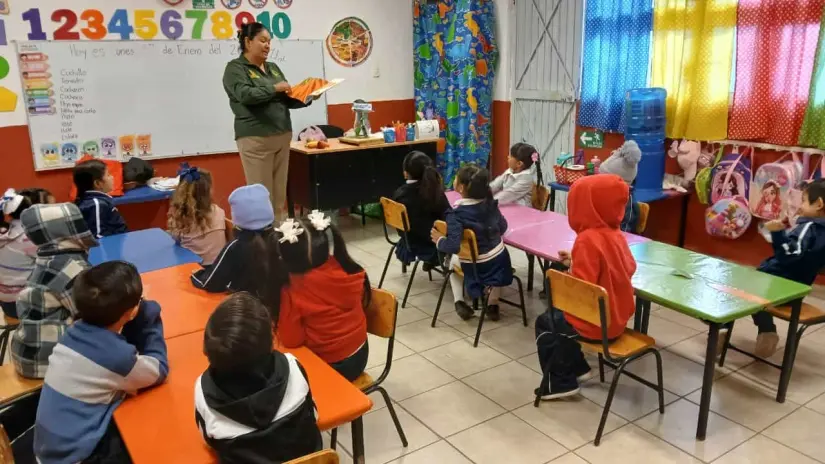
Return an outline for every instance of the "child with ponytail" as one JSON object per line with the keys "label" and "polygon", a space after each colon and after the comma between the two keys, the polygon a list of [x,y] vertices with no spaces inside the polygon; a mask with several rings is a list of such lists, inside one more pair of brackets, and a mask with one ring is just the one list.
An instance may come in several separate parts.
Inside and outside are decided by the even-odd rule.
{"label": "child with ponytail", "polygon": [[289,274],[288,282],[281,293],[280,308],[277,330],[278,338],[288,348],[305,345],[348,380],[353,381],[364,371],[369,355],[365,309],[369,305],[371,293],[369,279],[363,268],[350,257],[344,240],[340,232],[323,213],[315,210],[304,220],[287,219],[277,230],[280,244],[280,253],[285,267]]}
{"label": "child with ponytail", "polygon": [[[498,301],[501,287],[509,286],[514,281],[509,254],[501,238],[507,229],[507,222],[501,213],[489,187],[489,176],[488,171],[473,164],[468,164],[461,167],[456,174],[454,188],[463,198],[454,203],[455,208],[446,214],[447,236],[442,235],[434,227],[431,232],[431,238],[441,253],[452,254],[450,266],[461,265],[465,279],[455,273],[450,274],[450,282],[455,304],[456,311],[463,320],[469,320],[473,315],[473,311],[463,299],[464,289],[471,298],[482,297],[486,289],[490,289],[487,314],[492,321],[500,320]],[[457,255],[459,251],[464,229],[471,229],[475,233],[478,245],[477,276],[472,270],[470,262],[461,262]]]}
{"label": "child with ponytail", "polygon": [[451,208],[444,192],[442,177],[435,168],[430,157],[419,151],[412,151],[405,158],[403,162],[404,176],[407,182],[397,189],[393,196],[393,200],[405,205],[409,221],[409,231],[406,235],[408,242],[405,246],[402,236],[396,249],[396,257],[405,264],[409,264],[417,258],[423,261],[427,267],[438,261],[436,248],[430,239],[430,231],[435,221],[445,219],[446,211]]}
{"label": "child with ponytail", "polygon": [[204,265],[211,265],[226,243],[226,235],[225,214],[224,210],[212,202],[212,177],[209,171],[195,167],[190,167],[188,163],[182,163],[178,172],[179,184],[172,196],[168,216],[168,225],[169,233],[183,246],[201,257]]}
{"label": "child with ponytail", "polygon": [[532,207],[532,193],[534,182],[531,168],[535,166],[537,185],[544,185],[539,154],[534,146],[524,143],[517,143],[511,147],[508,159],[508,169],[489,184],[495,200],[502,204],[517,204]]}

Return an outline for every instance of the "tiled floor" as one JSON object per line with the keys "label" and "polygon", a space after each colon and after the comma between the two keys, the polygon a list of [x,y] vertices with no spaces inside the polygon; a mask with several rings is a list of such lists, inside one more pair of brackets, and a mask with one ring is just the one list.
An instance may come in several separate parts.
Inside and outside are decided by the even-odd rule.
{"label": "tiled floor", "polygon": [[[374,408],[365,417],[366,458],[369,463],[417,464],[422,463],[517,463],[592,464],[713,462],[723,464],[750,463],[825,463],[825,331],[813,329],[802,340],[786,403],[778,404],[774,399],[779,372],[731,351],[724,369],[717,370],[706,442],[694,440],[706,334],[703,323],[664,308],[654,308],[649,330],[662,349],[664,371],[666,414],[658,414],[656,393],[627,378],[620,382],[599,448],[592,444],[608,388],[596,378],[584,384],[582,394],[569,400],[532,406],[532,393],[540,378],[532,325],[536,316],[545,309],[537,290],[526,293],[529,327],[523,327],[518,310],[503,307],[502,322],[486,321],[478,348],[471,347],[477,321],[463,322],[454,314],[449,287],[435,328],[429,327],[442,279],[434,273],[432,282],[419,270],[406,307],[400,310],[391,372],[384,385],[393,402],[410,444],[403,449],[381,396],[374,394]],[[351,255],[366,267],[373,284],[377,286],[389,248],[379,223],[372,221],[363,229],[358,218],[340,218]],[[386,358],[386,341],[371,336],[369,371],[375,376],[382,371]],[[383,286],[402,298],[408,277],[393,260]],[[744,347],[752,346],[755,330],[746,320],[734,332],[734,341]],[[339,450],[344,462],[351,462],[349,426],[339,430]],[[655,364],[652,358],[638,362],[630,371],[655,380]],[[526,279],[526,260],[523,251],[509,250],[518,275]],[[825,299],[825,290],[815,289],[816,296]],[[784,347],[784,325],[778,324]],[[775,359],[781,362],[782,350]]]}

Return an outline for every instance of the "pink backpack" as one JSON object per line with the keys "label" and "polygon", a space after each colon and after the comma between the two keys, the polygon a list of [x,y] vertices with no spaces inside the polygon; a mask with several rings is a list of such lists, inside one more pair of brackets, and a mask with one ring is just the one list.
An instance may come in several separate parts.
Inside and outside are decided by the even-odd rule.
{"label": "pink backpack", "polygon": [[[803,174],[803,166],[796,153],[788,153],[774,162],[764,164],[759,167],[753,177],[750,188],[750,207],[753,215],[762,219],[769,220],[779,219],[783,212],[783,205],[788,202],[789,191],[801,181]],[[792,154],[792,160],[786,160],[787,156]]]}
{"label": "pink backpack", "polygon": [[[746,197],[742,195],[744,187],[740,186],[734,186],[734,182],[745,182],[744,176],[736,170],[744,153],[733,161],[727,163],[718,184],[716,172],[713,177],[712,205],[706,209],[705,218],[706,232],[712,236],[733,239],[739,238],[750,226],[752,218]],[[717,185],[731,187],[717,189]],[[733,178],[738,175],[738,179]]]}
{"label": "pink backpack", "polygon": [[[731,196],[744,196],[746,204],[747,202],[751,177],[751,169],[753,148],[746,148],[742,154],[738,154],[735,147],[733,152],[724,156],[722,160],[713,169],[712,173],[710,203],[712,204],[723,198]],[[746,157],[744,156],[750,149],[750,156]]]}

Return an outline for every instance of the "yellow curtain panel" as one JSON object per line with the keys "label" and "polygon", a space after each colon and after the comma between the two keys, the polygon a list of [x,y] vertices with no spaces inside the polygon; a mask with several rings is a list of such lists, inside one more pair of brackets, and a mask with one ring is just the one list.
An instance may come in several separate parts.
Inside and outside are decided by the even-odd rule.
{"label": "yellow curtain panel", "polygon": [[653,50],[651,64],[651,86],[667,89],[667,115],[666,136],[672,138],[687,138],[697,140],[717,140],[726,138],[732,62],[734,47],[737,5],[737,0],[655,0],[653,32]]}

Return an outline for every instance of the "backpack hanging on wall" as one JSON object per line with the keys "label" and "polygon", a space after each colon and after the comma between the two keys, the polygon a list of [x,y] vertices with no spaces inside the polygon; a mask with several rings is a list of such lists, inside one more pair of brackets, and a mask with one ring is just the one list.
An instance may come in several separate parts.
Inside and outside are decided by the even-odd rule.
{"label": "backpack hanging on wall", "polygon": [[[712,172],[710,199],[710,203],[713,204],[723,198],[733,196],[743,196],[747,205],[751,175],[751,171],[753,148],[746,148],[740,155],[735,147],[733,153],[723,156],[722,160],[715,167]],[[746,157],[744,156],[750,149],[750,156]]]}
{"label": "backpack hanging on wall", "polygon": [[709,203],[712,179],[713,168],[721,161],[725,146],[721,145],[716,154],[707,165],[702,167],[696,175],[695,184],[695,189],[700,203],[707,205]]}
{"label": "backpack hanging on wall", "polygon": [[[788,202],[789,190],[796,187],[803,177],[803,166],[796,153],[788,153],[776,161],[761,165],[756,171],[751,183],[749,201],[752,214],[756,217],[766,220],[778,219],[782,216],[784,204]],[[793,159],[786,159],[790,154]]]}
{"label": "backpack hanging on wall", "polygon": [[[742,236],[751,224],[752,218],[747,199],[742,193],[747,187],[745,173],[740,168],[744,152],[726,163],[724,159],[714,171],[711,196],[713,204],[706,209],[705,218],[706,232],[712,236],[731,239],[736,239]],[[750,163],[748,163],[747,176],[747,181],[750,181]],[[723,172],[719,169],[723,164],[726,168]]]}

